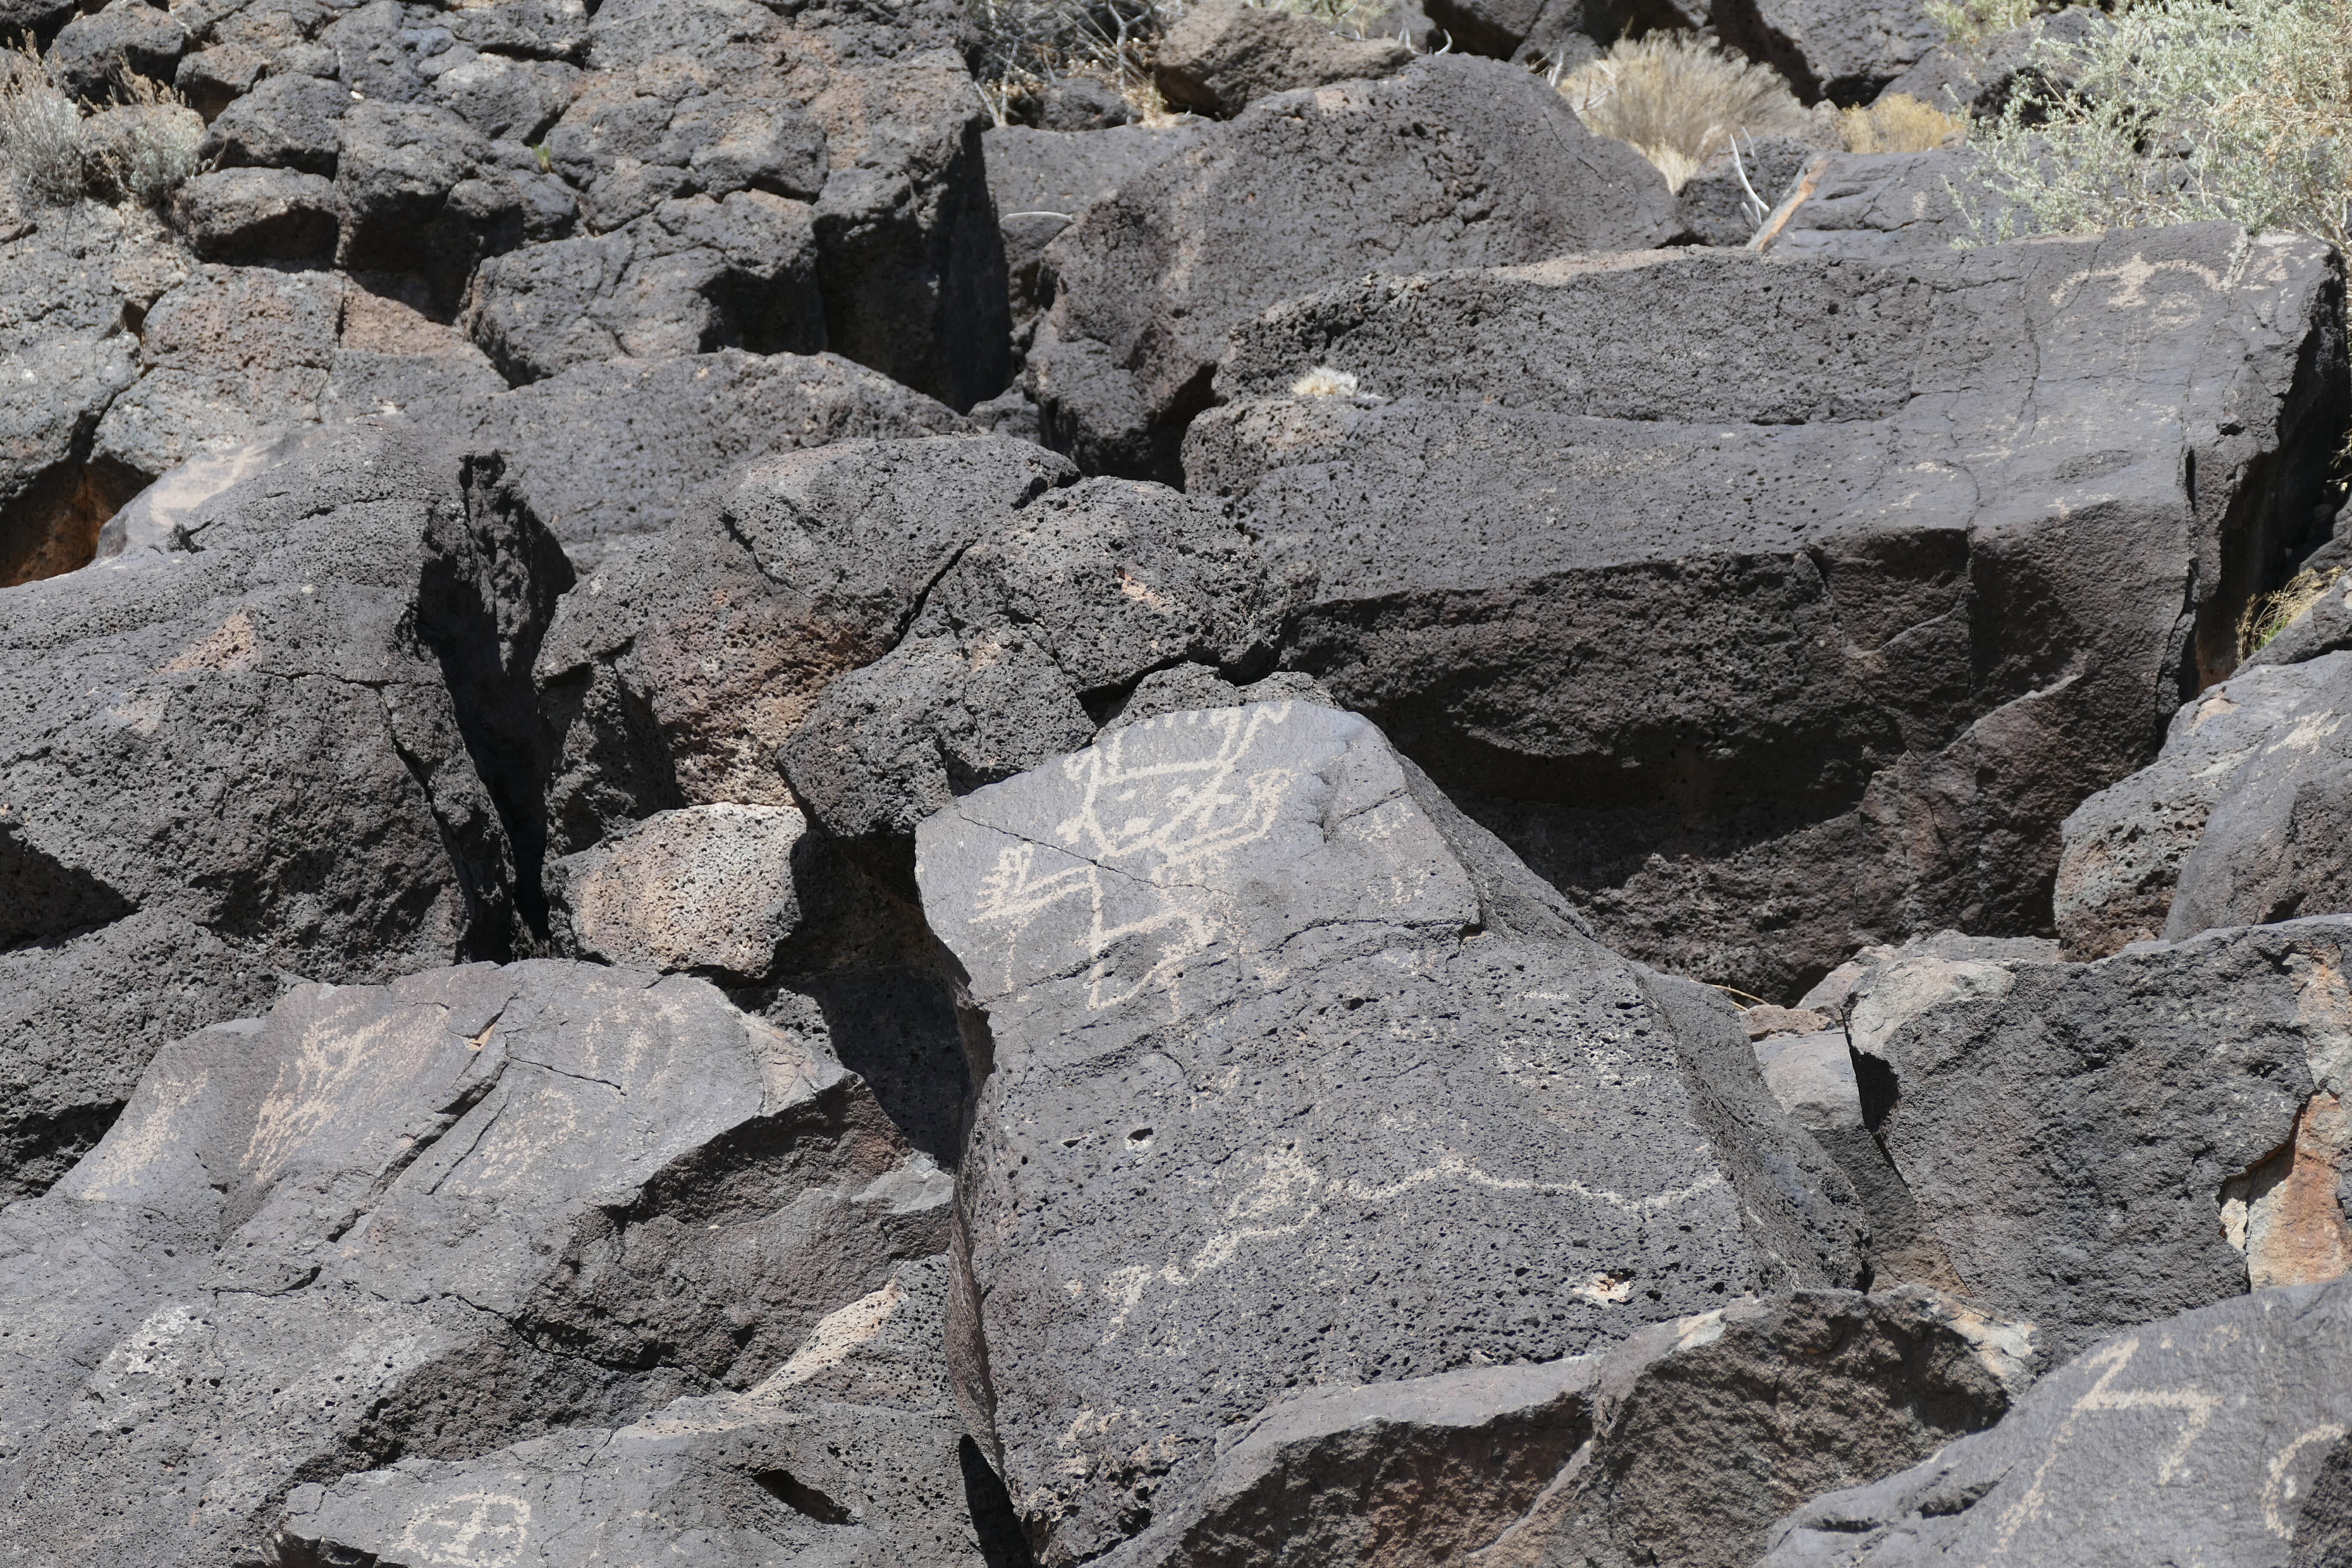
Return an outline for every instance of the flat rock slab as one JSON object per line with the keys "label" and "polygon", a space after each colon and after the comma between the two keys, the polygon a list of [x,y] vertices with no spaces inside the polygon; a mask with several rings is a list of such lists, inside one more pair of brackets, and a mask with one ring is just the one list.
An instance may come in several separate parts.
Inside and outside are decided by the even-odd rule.
{"label": "flat rock slab", "polygon": [[2156,1562],[2252,1568],[2323,1561],[2304,1553],[2304,1536],[2324,1532],[2342,1516],[2306,1517],[2317,1478],[2352,1419],[2352,1283],[2272,1289],[2116,1333],[2043,1378],[1994,1429],[1960,1439],[1927,1462],[1882,1482],[1814,1500],[1778,1528],[1759,1568],[1863,1568],[2014,1562],[2063,1568],[2135,1568]]}
{"label": "flat rock slab", "polygon": [[940,1352],[950,1278],[944,1258],[901,1264],[885,1286],[820,1321],[787,1363],[748,1391],[681,1399],[624,1428],[574,1428],[465,1461],[407,1460],[332,1483],[296,1488],[270,1551],[282,1568],[318,1568],[370,1558],[383,1563],[491,1558],[506,1568],[567,1568],[578,1563],[686,1559],[710,1568],[758,1568],[799,1560],[852,1568],[994,1568],[1017,1543],[1009,1507],[956,1415]]}
{"label": "flat rock slab", "polygon": [[751,1019],[698,980],[544,961],[436,970],[384,986],[299,986],[262,1020],[201,1030],[162,1054],[109,1137],[49,1194],[0,1212],[11,1332],[0,1370],[0,1470],[15,1563],[226,1565],[253,1560],[298,1481],[366,1468],[390,1453],[456,1458],[575,1422],[614,1426],[679,1395],[750,1386],[784,1363],[824,1316],[885,1286],[900,1262],[941,1249],[949,1184],[933,1164],[907,1150],[860,1081],[808,1038]]}
{"label": "flat rock slab", "polygon": [[1447,56],[1419,60],[1393,80],[1349,83],[1265,98],[1184,153],[1132,178],[1055,240],[1045,261],[1057,278],[1058,299],[1032,347],[1025,384],[1037,400],[1046,440],[1091,472],[1175,480],[1183,426],[1223,388],[1212,384],[1226,333],[1282,299],[1368,272],[1403,273],[1441,267],[1508,265],[1571,251],[1633,250],[1666,242],[1676,230],[1674,198],[1654,169],[1629,146],[1588,132],[1558,94],[1528,73],[1486,60]]}
{"label": "flat rock slab", "polygon": [[[2343,978],[2352,921],[2336,917],[2222,931],[2172,944],[2145,944],[2092,964],[2047,958],[1915,959],[1885,966],[1856,994],[1854,1044],[1881,1067],[1876,1094],[1864,1083],[1868,1117],[1966,1292],[2036,1322],[2055,1352],[2067,1354],[2096,1337],[2263,1287],[2330,1279],[2352,1268],[2352,1230],[2337,1194],[2352,1138],[2344,1101],[2352,1064],[2352,999]],[[1912,1005],[1885,1010],[1872,1002],[1873,989],[1911,992]]]}
{"label": "flat rock slab", "polygon": [[1307,704],[1263,704],[1143,720],[1076,755],[965,796],[918,831],[918,875],[929,923],[962,966],[991,1058],[960,1181],[970,1310],[957,1330],[958,1384],[999,1450],[1008,1487],[1049,1564],[1087,1560],[1199,1496],[1222,1432],[1302,1384],[1385,1383],[1470,1366],[1575,1354],[1749,1289],[1852,1278],[1845,1184],[1770,1102],[1732,1008],[1706,989],[1649,973],[1599,947],[1566,905],[1453,808],[1360,718]]}
{"label": "flat rock slab", "polygon": [[[1623,952],[1785,1002],[1860,947],[1944,927],[2020,936],[2044,929],[2064,816],[2088,795],[2145,764],[2178,701],[2231,668],[2239,604],[2309,523],[2346,371],[2326,322],[2333,267],[2311,243],[2198,226],[1866,261],[1697,253],[1565,259],[1528,268],[1370,279],[1281,306],[1237,331],[1217,383],[1233,400],[1195,420],[1184,451],[1192,490],[1234,497],[1293,599],[1282,662],[1318,677],[1580,903]],[[1317,366],[1353,378],[1353,394],[1294,394]]]}
{"label": "flat rock slab", "polygon": [[1644,1328],[1608,1353],[1306,1393],[1275,1406],[1226,1440],[1201,1500],[1108,1560],[1118,1567],[1197,1568],[1244,1562],[1291,1568],[1334,1563],[1469,1563],[1479,1568],[1525,1568],[1560,1563],[1726,1568],[1753,1561],[1768,1528],[1797,1503],[1927,1457],[1954,1436],[1992,1426],[2031,1383],[2037,1361],[2031,1329],[1927,1290],[1912,1288],[1876,1294],[1803,1289]]}
{"label": "flat rock slab", "polygon": [[2175,715],[2162,752],[2151,765],[2088,799],[2067,818],[2055,897],[2058,923],[2072,957],[2098,957],[2141,940],[2180,940],[2219,927],[2262,923],[2352,910],[2352,870],[2345,848],[2347,813],[2352,813],[2352,737],[2345,734],[2347,699],[2352,699],[2352,653],[2339,651],[2295,664],[2257,666],[2210,689]]}

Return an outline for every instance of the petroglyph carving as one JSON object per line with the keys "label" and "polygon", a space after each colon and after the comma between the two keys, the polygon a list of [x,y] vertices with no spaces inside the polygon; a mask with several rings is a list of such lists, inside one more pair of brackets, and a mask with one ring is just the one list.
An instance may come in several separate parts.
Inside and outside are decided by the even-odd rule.
{"label": "petroglyph carving", "polygon": [[2182,1412],[2179,1436],[2157,1472],[2156,1484],[2168,1485],[2179,1473],[2189,1451],[2223,1403],[2221,1396],[2194,1389],[2116,1389],[2112,1387],[2140,1348],[2140,1339],[2135,1337],[2116,1342],[2084,1359],[2084,1368],[2104,1368],[2098,1380],[2076,1400],[2053,1438],[2025,1493],[2003,1514],[1993,1542],[1995,1555],[2005,1554],[2023,1526],[2041,1516],[2046,1508],[2046,1481],[2059,1456],[2076,1433],[2080,1418],[2085,1415],[2154,1410]]}
{"label": "petroglyph carving", "polygon": [[487,1492],[468,1492],[447,1499],[412,1520],[404,1533],[402,1544],[437,1568],[508,1568],[520,1561],[529,1539],[532,1512],[528,1501],[517,1496]]}
{"label": "petroglyph carving", "polygon": [[[1083,900],[1087,910],[1088,1007],[1096,1012],[1118,1005],[1155,986],[1166,991],[1173,1017],[1182,1016],[1181,984],[1187,962],[1212,947],[1228,925],[1220,883],[1241,850],[1267,838],[1301,774],[1286,766],[1247,767],[1254,747],[1266,731],[1287,721],[1292,705],[1282,703],[1183,716],[1214,743],[1206,752],[1130,763],[1129,742],[1160,737],[1161,726],[1138,725],[1063,762],[1063,773],[1082,790],[1076,807],[1053,832],[1076,859],[1067,865],[1053,847],[1024,843],[1004,847],[974,900],[974,923],[1006,928],[1008,988],[1013,953],[1024,934],[1045,912],[1068,900]],[[1157,954],[1139,973],[1118,963],[1118,949],[1141,942]]]}

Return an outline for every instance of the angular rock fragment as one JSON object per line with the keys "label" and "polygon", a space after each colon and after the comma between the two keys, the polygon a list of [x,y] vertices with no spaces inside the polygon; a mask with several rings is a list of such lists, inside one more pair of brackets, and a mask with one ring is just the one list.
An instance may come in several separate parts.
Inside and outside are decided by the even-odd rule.
{"label": "angular rock fragment", "polygon": [[1727,44],[1778,69],[1805,103],[1827,99],[1840,104],[1865,103],[1944,41],[1946,29],[1922,0],[1714,0],[1708,20]]}
{"label": "angular rock fragment", "polygon": [[638,544],[667,529],[698,491],[749,462],[787,452],[851,441],[968,432],[970,426],[944,405],[836,354],[759,356],[731,349],[681,358],[585,363],[506,394],[437,402],[414,410],[419,422],[454,430],[504,455],[517,480],[580,566],[592,568],[608,547]]}
{"label": "angular rock fragment", "polygon": [[789,1361],[751,1390],[680,1400],[622,1429],[572,1429],[465,1462],[408,1460],[333,1483],[297,1488],[270,1551],[280,1568],[314,1568],[357,1560],[396,1562],[418,1551],[494,1550],[509,1568],[558,1568],[583,1561],[657,1561],[667,1555],[732,1565],[814,1560],[848,1568],[996,1568],[1017,1544],[1008,1506],[955,1414],[939,1352],[948,1282],[944,1259],[902,1264],[882,1289],[822,1319]]}
{"label": "angular rock fragment", "polygon": [[279,169],[236,168],[200,174],[173,194],[173,215],[197,257],[209,261],[327,261],[334,256],[339,227],[333,184],[322,176]]}
{"label": "angular rock fragment", "polygon": [[2021,90],[2041,94],[2080,89],[2066,52],[2088,43],[2106,23],[2103,11],[2089,5],[2071,5],[1972,43],[1948,42],[1929,51],[1883,89],[1882,97],[1907,96],[1945,112],[1979,119],[1999,116]]}
{"label": "angular rock fragment", "polygon": [[[0,706],[9,736],[0,773],[0,933],[23,994],[46,997],[10,1041],[0,1173],[53,1166],[60,1147],[88,1146],[169,1032],[247,1010],[257,999],[253,970],[362,981],[526,944],[540,916],[537,728],[530,664],[570,573],[555,542],[502,480],[497,461],[395,428],[356,426],[316,435],[291,454],[214,476],[208,494],[186,496],[159,540],[82,572],[0,593]],[[200,928],[228,951],[212,963],[168,970],[184,992],[146,1010],[100,986],[74,993],[68,976],[116,971],[126,950],[103,932],[132,914]]]}
{"label": "angular rock fragment", "polygon": [[2239,1568],[2327,1561],[2305,1550],[2335,1521],[2314,1484],[2352,1418],[2344,1369],[2352,1365],[2352,1283],[2267,1290],[2116,1333],[2043,1378],[1994,1429],[1960,1439],[1916,1468],[1872,1485],[1816,1499],[1779,1525],[1759,1568],[1851,1568],[2010,1561],[2068,1568],[2123,1568],[2163,1561]]}
{"label": "angular rock fragment", "polygon": [[975,539],[1072,476],[1065,461],[1030,444],[989,436],[904,442],[846,441],[754,464],[709,494],[653,549],[615,567],[566,600],[538,670],[547,710],[561,740],[549,803],[560,853],[595,843],[614,819],[689,804],[791,805],[774,754],[835,677],[879,658],[900,640],[937,579]]}
{"label": "angular rock fragment", "polygon": [[1751,1289],[1848,1281],[1858,1268],[1843,1179],[1772,1107],[1730,1007],[1716,993],[1629,965],[1589,939],[1572,910],[1453,808],[1361,719],[1316,706],[1265,705],[1159,717],[1118,731],[1091,751],[965,796],[919,830],[917,870],[929,921],[964,969],[985,1073],[959,1190],[963,1298],[952,1351],[961,1399],[992,1445],[1044,1563],[1085,1562],[1206,1496],[1223,1434],[1301,1384],[1393,1382],[1478,1365],[1577,1354]]}
{"label": "angular rock fragment", "polygon": [[[2352,923],[2336,918],[2216,932],[2188,942],[2142,947],[2089,965],[2032,957],[1938,959],[1924,952],[1866,980],[1854,1003],[1853,1043],[1882,1075],[1876,1093],[1864,1082],[1864,1109],[1957,1281],[1970,1297],[2034,1321],[2056,1353],[2071,1353],[2096,1337],[2267,1286],[2329,1279],[2352,1268],[2352,1227],[2337,1194],[2352,1138],[2342,1104],[2352,1066],[2352,1003],[2343,975]],[[1872,988],[1911,993],[1917,1007],[1874,1007]]]}
{"label": "angular rock fragment", "polygon": [[[2347,380],[2332,322],[2334,265],[2305,242],[2195,226],[1870,261],[1690,253],[1365,281],[1285,305],[1237,331],[1217,383],[1232,401],[1194,421],[1184,460],[1193,491],[1232,496],[1292,601],[1281,658],[1367,716],[1583,907],[1621,950],[1775,1000],[1790,999],[1858,947],[1944,927],[2012,936],[2045,930],[2063,820],[2087,795],[2144,765],[2177,702],[2232,668],[2239,606],[2309,531]],[[1354,395],[1296,395],[1318,369],[1353,378]]]}
{"label": "angular rock fragment", "polygon": [[2334,652],[2303,663],[2252,668],[2210,689],[2175,714],[2163,751],[2151,765],[2084,801],[2063,826],[2065,846],[2055,890],[2056,917],[2071,957],[2099,957],[2138,941],[2184,939],[2207,930],[2352,910],[2352,864],[2346,851],[2347,786],[2352,786],[2352,738],[2343,735],[2352,680],[2352,653]]}
{"label": "angular rock fragment", "polygon": [[582,955],[607,963],[671,972],[715,972],[752,979],[764,977],[775,961],[777,948],[799,925],[801,910],[793,873],[793,855],[806,828],[802,813],[791,807],[714,805],[659,813],[551,868],[551,901]]}
{"label": "angular rock fragment", "polygon": [[257,167],[288,169],[331,177],[335,175],[341,141],[341,119],[352,102],[351,92],[333,82],[301,74],[271,75],[214,118],[198,154],[210,168]]}
{"label": "angular rock fragment", "polygon": [[1096,711],[1118,702],[1146,674],[1181,668],[1244,677],[1269,663],[1273,618],[1252,542],[1220,508],[1148,483],[1096,479],[1037,500],[971,544],[935,584],[900,646],[829,688],[782,749],[780,763],[815,819],[838,836],[910,837],[918,823],[957,795],[1024,771],[1093,739]]}
{"label": "angular rock fragment", "polygon": [[813,1039],[747,1018],[702,981],[537,961],[431,971],[383,986],[299,986],[262,1020],[199,1031],[157,1058],[122,1123],[49,1195],[0,1213],[12,1336],[0,1401],[7,1510],[26,1562],[100,1565],[253,1562],[297,1483],[367,1469],[393,1455],[459,1460],[571,1423],[615,1427],[680,1395],[749,1388],[779,1368],[829,1314],[888,1285],[899,1263],[940,1250],[949,1184],[929,1161],[908,1152],[857,1080]]}
{"label": "angular rock fragment", "polygon": [[1053,243],[1045,258],[1057,280],[1057,299],[1033,347],[1024,378],[1040,406],[1047,441],[1093,472],[1179,482],[1178,449],[1187,423],[1226,388],[1213,379],[1227,333],[1284,298],[1353,275],[1529,262],[1565,252],[1639,249],[1665,242],[1675,231],[1673,198],[1653,166],[1625,145],[1588,132],[1558,94],[1532,75],[1492,62],[1450,57],[1420,60],[1394,80],[1340,85],[1265,100],[1181,155],[1130,179]]}
{"label": "angular rock fragment", "polygon": [[106,103],[127,89],[126,72],[157,81],[171,81],[189,42],[186,31],[165,11],[140,0],[110,0],[101,10],[80,16],[65,25],[50,44],[46,60],[56,79],[74,99]]}
{"label": "angular rock fragment", "polygon": [[1230,119],[1255,100],[1276,93],[1350,79],[1386,77],[1408,65],[1415,56],[1409,47],[1387,38],[1354,39],[1343,37],[1309,16],[1244,5],[1238,0],[1212,0],[1192,9],[1160,40],[1152,57],[1153,79],[1168,103]]}

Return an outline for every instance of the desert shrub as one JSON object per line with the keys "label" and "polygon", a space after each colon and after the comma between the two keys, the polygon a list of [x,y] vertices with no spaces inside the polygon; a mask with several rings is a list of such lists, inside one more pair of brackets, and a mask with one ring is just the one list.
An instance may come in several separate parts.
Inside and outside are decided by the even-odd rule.
{"label": "desert shrub", "polygon": [[1895,94],[1865,107],[1846,109],[1840,113],[1840,127],[1847,151],[1863,153],[1926,152],[1948,145],[1964,136],[1967,123],[1959,118],[1941,111],[1907,94]]}
{"label": "desert shrub", "polygon": [[2315,606],[2343,574],[2344,568],[2304,571],[2279,588],[2251,599],[2240,616],[2237,629],[2239,656],[2242,659],[2260,650],[2298,618]]}
{"label": "desert shrub", "polygon": [[16,50],[0,54],[0,162],[21,201],[48,206],[79,199],[87,188],[84,117],[70,97],[55,83],[29,40]]}
{"label": "desert shrub", "polygon": [[2352,235],[2352,8],[2342,0],[2121,0],[2107,25],[2079,44],[2041,40],[2033,52],[2044,82],[2014,95],[2001,115],[1974,131],[1996,219],[1975,211],[1979,238],[2210,220],[2232,221],[2252,230],[2294,229],[2345,246]]}
{"label": "desert shrub", "polygon": [[1727,54],[1714,43],[1683,32],[1654,32],[1639,39],[1620,40],[1606,54],[1560,79],[1558,88],[1588,129],[1629,143],[1652,162],[1676,191],[1736,138],[1801,130],[1807,117],[1782,79],[1771,68]]}
{"label": "desert shrub", "polygon": [[1928,0],[1924,9],[1955,44],[1975,43],[1990,36],[2023,26],[2035,16],[2058,7],[2047,0]]}
{"label": "desert shrub", "polygon": [[173,89],[125,70],[118,78],[119,102],[90,116],[58,85],[28,39],[13,51],[0,52],[0,161],[20,200],[39,206],[68,204],[86,195],[110,194],[142,202],[156,202],[197,171],[197,148],[205,130],[202,120]]}
{"label": "desert shrub", "polygon": [[983,98],[999,125],[1014,119],[1017,102],[1061,78],[1090,74],[1109,82],[1148,114],[1160,108],[1149,69],[1151,47],[1183,13],[1182,0],[966,0],[979,58],[976,74]]}

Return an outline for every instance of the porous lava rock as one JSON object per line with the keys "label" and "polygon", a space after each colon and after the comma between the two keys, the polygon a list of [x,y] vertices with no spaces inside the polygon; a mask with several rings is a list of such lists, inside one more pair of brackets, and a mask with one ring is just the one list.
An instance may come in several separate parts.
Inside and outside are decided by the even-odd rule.
{"label": "porous lava rock", "polygon": [[1186,424],[1223,389],[1213,383],[1227,332],[1284,299],[1355,275],[1529,262],[1565,252],[1639,249],[1668,241],[1676,230],[1673,198],[1656,170],[1626,145],[1588,132],[1558,94],[1531,74],[1480,58],[1421,58],[1394,79],[1341,84],[1265,98],[1184,152],[1129,180],[1054,241],[1045,257],[1056,279],[1056,299],[1031,349],[1024,383],[1038,404],[1046,441],[1092,472],[1179,482],[1178,451]]}
{"label": "porous lava rock", "polygon": [[[2307,241],[2195,226],[1870,260],[1694,253],[1559,260],[1533,267],[1369,279],[1282,306],[1237,331],[1218,380],[1233,400],[1193,421],[1184,458],[1193,492],[1233,497],[1287,605],[1281,663],[1318,677],[1580,904],[1622,952],[1787,1001],[1862,946],[1946,928],[2016,937],[2047,932],[2063,819],[2086,796],[2147,763],[2177,704],[2234,666],[2238,609],[2307,535],[2326,472],[2323,447],[2347,404],[2335,262]],[[1317,369],[1352,378],[1352,395],[1300,395]]]}
{"label": "porous lava rock", "polygon": [[1045,1564],[1088,1561],[1203,1495],[1224,1433],[1303,1384],[1375,1383],[1582,1352],[1749,1289],[1852,1283],[1861,1267],[1844,1180],[1769,1099],[1733,1009],[1717,994],[1631,965],[1591,941],[1569,906],[1455,811],[1360,718],[1301,702],[1170,714],[1119,729],[1092,749],[963,797],[919,829],[917,871],[928,921],[961,967],[984,1071],[959,1184],[959,1306],[950,1350],[961,1399],[994,1454]]}
{"label": "porous lava rock", "polygon": [[900,1263],[941,1250],[950,1184],[928,1160],[908,1150],[862,1085],[814,1039],[748,1018],[703,981],[539,960],[428,971],[383,986],[300,985],[263,1019],[202,1029],[157,1057],[123,1119],[51,1194],[0,1212],[11,1337],[0,1377],[0,1468],[17,1563],[84,1565],[253,1563],[297,1485],[408,1458],[460,1459],[569,1424],[620,1426],[679,1396],[749,1388],[783,1364],[828,1315],[887,1286]]}

